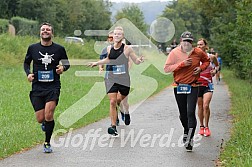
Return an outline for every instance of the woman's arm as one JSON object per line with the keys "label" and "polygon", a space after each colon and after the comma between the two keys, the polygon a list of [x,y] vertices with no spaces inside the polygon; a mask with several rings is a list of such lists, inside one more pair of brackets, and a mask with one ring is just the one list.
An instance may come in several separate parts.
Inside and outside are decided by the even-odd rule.
{"label": "woman's arm", "polygon": [[86,66],[94,67],[98,65],[110,64],[109,63],[110,61],[108,57],[107,58],[100,60],[96,62],[92,62],[88,63],[88,65]]}
{"label": "woman's arm", "polygon": [[143,61],[143,56],[137,57],[132,48],[128,46],[125,46],[126,53],[125,51],[126,56],[130,57],[133,62],[138,65],[139,64],[143,62],[144,60]]}

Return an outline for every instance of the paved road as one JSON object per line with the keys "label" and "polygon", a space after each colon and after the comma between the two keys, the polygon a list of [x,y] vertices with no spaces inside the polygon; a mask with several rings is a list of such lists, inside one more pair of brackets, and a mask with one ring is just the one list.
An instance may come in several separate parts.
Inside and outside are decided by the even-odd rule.
{"label": "paved road", "polygon": [[[180,167],[184,166],[189,167],[209,167],[214,166],[215,162],[218,158],[221,146],[229,137],[230,117],[228,114],[230,103],[227,87],[222,83],[215,86],[215,90],[211,106],[212,111],[210,121],[210,127],[213,134],[209,137],[205,137],[195,136],[197,141],[192,152],[186,152],[181,143],[181,137],[183,133],[182,127],[178,117],[178,112],[172,88],[170,87],[146,101],[132,113],[132,123],[130,126],[120,125],[118,129],[120,136],[116,138],[112,138],[107,135],[107,128],[110,123],[108,118],[82,128],[77,130],[71,131],[67,134],[59,138],[55,139],[54,150],[53,154],[46,154],[42,153],[42,146],[40,145],[28,151],[18,154],[12,156],[0,161],[0,166],[9,167],[9,166],[28,167],[57,166],[104,167],[110,166],[111,167],[154,167],[172,167],[176,166]],[[135,108],[132,106],[131,111]]]}

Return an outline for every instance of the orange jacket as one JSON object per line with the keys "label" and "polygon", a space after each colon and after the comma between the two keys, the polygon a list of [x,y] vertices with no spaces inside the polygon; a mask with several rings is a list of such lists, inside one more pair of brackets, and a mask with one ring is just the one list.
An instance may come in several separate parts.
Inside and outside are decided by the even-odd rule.
{"label": "orange jacket", "polygon": [[[190,84],[195,85],[192,83],[196,83],[198,79],[200,76],[200,74],[196,75],[193,74],[194,70],[196,67],[200,67],[202,71],[206,69],[209,65],[210,63],[210,59],[205,52],[204,52],[199,48],[194,48],[190,55],[189,56],[184,52],[182,51],[181,46],[179,46],[171,51],[169,54],[165,63],[164,70],[166,73],[173,72],[174,80],[175,83]],[[192,65],[190,66],[184,66],[184,65],[183,61],[188,58],[192,58]],[[202,62],[201,66],[200,62]]]}

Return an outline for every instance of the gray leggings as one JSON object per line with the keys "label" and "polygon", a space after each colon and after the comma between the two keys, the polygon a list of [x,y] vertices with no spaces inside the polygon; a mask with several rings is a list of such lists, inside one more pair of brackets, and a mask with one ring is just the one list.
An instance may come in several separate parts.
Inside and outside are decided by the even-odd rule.
{"label": "gray leggings", "polygon": [[[192,87],[191,89],[191,93],[189,94],[177,94],[177,88],[174,88],[174,93],[179,110],[180,116],[180,120],[184,129],[184,134],[188,134],[190,137],[190,139],[192,139],[194,135],[197,124],[197,122],[195,114],[196,107],[198,96],[198,91],[199,91],[198,87]],[[187,133],[190,132],[190,134]]]}

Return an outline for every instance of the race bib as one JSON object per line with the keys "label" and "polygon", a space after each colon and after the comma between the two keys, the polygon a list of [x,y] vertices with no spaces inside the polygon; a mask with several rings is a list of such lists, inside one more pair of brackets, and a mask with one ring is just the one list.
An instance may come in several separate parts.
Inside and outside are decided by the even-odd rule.
{"label": "race bib", "polygon": [[179,84],[177,87],[177,94],[190,94],[191,92],[191,85],[185,84]]}
{"label": "race bib", "polygon": [[38,81],[43,82],[50,82],[54,81],[54,77],[53,70],[49,71],[38,71]]}
{"label": "race bib", "polygon": [[214,87],[213,83],[208,83],[209,89],[209,90],[213,92],[214,91]]}
{"label": "race bib", "polygon": [[121,74],[125,74],[126,72],[124,63],[123,65],[116,65],[112,66],[113,70],[113,74],[117,74],[115,75]]}

